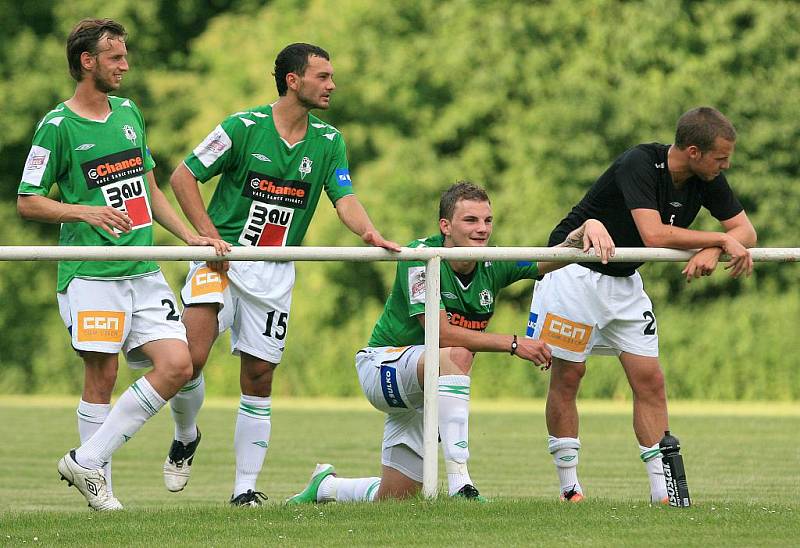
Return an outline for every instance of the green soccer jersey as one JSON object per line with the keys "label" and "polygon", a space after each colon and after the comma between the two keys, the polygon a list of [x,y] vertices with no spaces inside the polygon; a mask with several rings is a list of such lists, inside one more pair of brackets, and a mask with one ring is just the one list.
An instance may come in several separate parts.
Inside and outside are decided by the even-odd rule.
{"label": "green soccer jersey", "polygon": [[302,141],[290,146],[281,138],[274,125],[271,104],[231,115],[213,130],[185,160],[186,166],[199,181],[206,182],[216,175],[222,174],[207,210],[222,239],[234,245],[249,246],[295,246],[301,244],[323,189],[332,203],[345,196],[353,193],[343,137],[337,129],[309,114],[307,133]]}
{"label": "green soccer jersey", "polygon": [[[101,229],[84,222],[62,223],[60,231],[59,244],[69,246],[147,246],[153,244],[150,196],[145,173],[155,166],[147,146],[144,120],[136,105],[129,99],[109,96],[111,112],[104,121],[89,120],[74,113],[63,102],[45,116],[37,127],[18,190],[18,194],[47,196],[53,185],[57,183],[63,203],[99,206],[110,206],[127,213],[132,223],[132,230],[115,238]],[[151,261],[61,261],[58,266],[57,291],[64,291],[73,278],[119,279],[139,276],[158,271],[158,265]]]}
{"label": "green soccer jersey", "polygon": [[[536,263],[497,261],[478,261],[469,281],[465,282],[458,278],[447,261],[442,260],[440,271],[440,308],[445,310],[450,324],[483,332],[494,312],[496,296],[501,289],[521,279],[534,279],[539,275]],[[374,328],[368,344],[370,347],[419,345],[424,344],[424,330],[417,316],[425,312],[425,263],[421,261],[400,261],[397,266],[396,279],[383,311]],[[407,247],[442,247],[444,242],[442,234],[413,242]]]}

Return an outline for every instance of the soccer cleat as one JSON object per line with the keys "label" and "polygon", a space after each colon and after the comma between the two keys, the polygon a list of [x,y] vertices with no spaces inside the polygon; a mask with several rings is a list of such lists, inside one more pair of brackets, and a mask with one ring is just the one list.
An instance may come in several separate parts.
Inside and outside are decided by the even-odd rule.
{"label": "soccer cleat", "polygon": [[108,493],[103,469],[87,469],[78,464],[75,459],[75,450],[73,449],[58,461],[58,469],[62,480],[67,482],[69,486],[75,486],[86,499],[90,508],[99,511],[122,510],[123,506],[117,499]]}
{"label": "soccer cleat", "polygon": [[584,500],[584,495],[580,492],[574,489],[574,485],[572,488],[563,492],[560,497],[560,500],[563,501],[575,503],[578,503]]}
{"label": "soccer cleat", "polygon": [[192,442],[185,444],[177,440],[173,440],[168,456],[163,466],[163,476],[165,485],[168,490],[172,492],[178,492],[184,489],[189,480],[193,460],[197,448],[202,438],[198,427],[197,430],[197,438]]}
{"label": "soccer cleat", "polygon": [[232,494],[230,502],[231,506],[240,507],[258,507],[262,505],[262,500],[267,500],[267,496],[262,492],[249,490],[235,497]]}
{"label": "soccer cleat", "polygon": [[315,503],[319,502],[317,499],[319,488],[323,480],[327,477],[336,475],[333,465],[329,464],[317,464],[315,469],[312,474],[310,481],[303,491],[287,499],[284,504],[294,504]]}
{"label": "soccer cleat", "polygon": [[489,502],[487,498],[481,495],[477,489],[473,485],[469,484],[465,484],[461,489],[452,496],[455,498],[462,498],[482,503]]}

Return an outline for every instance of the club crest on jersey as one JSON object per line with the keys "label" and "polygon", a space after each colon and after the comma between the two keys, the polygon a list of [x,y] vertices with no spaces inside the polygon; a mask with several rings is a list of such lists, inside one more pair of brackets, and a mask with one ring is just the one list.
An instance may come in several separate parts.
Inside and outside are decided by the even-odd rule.
{"label": "club crest on jersey", "polygon": [[137,135],[133,127],[129,125],[124,125],[122,128],[125,138],[129,140],[132,144],[136,145]]}
{"label": "club crest on jersey", "polygon": [[485,307],[489,307],[493,302],[493,297],[491,293],[488,289],[483,289],[479,294],[479,301],[481,306]]}
{"label": "club crest on jersey", "polygon": [[300,165],[298,170],[301,175],[301,180],[305,179],[305,176],[311,173],[313,161],[307,157],[303,157]]}

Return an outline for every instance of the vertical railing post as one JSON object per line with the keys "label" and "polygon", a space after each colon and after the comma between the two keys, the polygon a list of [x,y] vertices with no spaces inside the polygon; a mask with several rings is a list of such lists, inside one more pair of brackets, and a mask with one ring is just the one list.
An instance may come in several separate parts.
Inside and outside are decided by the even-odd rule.
{"label": "vertical railing post", "polygon": [[436,498],[438,490],[438,389],[439,367],[439,318],[440,288],[440,257],[434,257],[426,261],[425,284],[425,333],[424,374],[424,409],[423,456],[423,495],[427,498]]}

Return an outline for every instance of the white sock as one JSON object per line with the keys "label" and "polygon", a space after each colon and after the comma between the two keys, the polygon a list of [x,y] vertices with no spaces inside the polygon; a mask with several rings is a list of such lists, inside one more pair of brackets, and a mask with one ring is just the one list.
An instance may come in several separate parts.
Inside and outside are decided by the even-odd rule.
{"label": "white sock", "polygon": [[557,438],[553,436],[548,436],[548,450],[553,456],[554,463],[558,474],[560,485],[560,494],[573,491],[583,494],[577,475],[578,453],[581,446],[578,438],[568,438],[570,437]]}
{"label": "white sock", "polygon": [[202,373],[196,379],[192,379],[183,386],[170,401],[170,406],[171,412],[175,425],[175,430],[174,439],[186,444],[193,442],[197,437],[197,430],[196,419],[204,400],[205,392],[205,387],[204,378]]}
{"label": "white sock", "polygon": [[111,459],[111,455],[128,440],[143,426],[145,422],[157,413],[166,403],[150,384],[144,376],[132,384],[121,396],[111,410],[106,420],[89,440],[82,444],[76,451],[76,461],[82,466],[92,469],[98,469]]}
{"label": "white sock", "polygon": [[317,497],[317,502],[329,502],[333,501],[342,502],[362,501],[367,502],[373,501],[380,485],[381,478],[377,477],[357,478],[341,478],[331,475],[323,479],[319,486]]}
{"label": "white sock", "polygon": [[464,485],[472,483],[467,467],[467,462],[469,458],[468,441],[468,429],[470,386],[470,377],[466,375],[444,375],[439,377],[439,390],[438,394],[439,408],[439,429],[447,473],[450,497],[458,492]]}
{"label": "white sock", "polygon": [[[85,443],[100,427],[107,418],[111,408],[111,404],[104,404],[88,403],[81,399],[77,408],[78,428],[79,436],[81,444]],[[111,467],[111,459],[103,466],[107,486],[107,490],[113,497]]]}
{"label": "white sock", "polygon": [[242,394],[236,422],[234,445],[236,460],[236,474],[233,495],[237,496],[249,490],[255,490],[257,478],[262,468],[269,444],[271,427],[271,398],[246,395]]}
{"label": "white sock", "polygon": [[651,502],[655,503],[659,503],[668,496],[661,457],[662,457],[658,442],[651,447],[647,447],[639,445],[641,459],[645,464],[650,484],[651,496]]}

